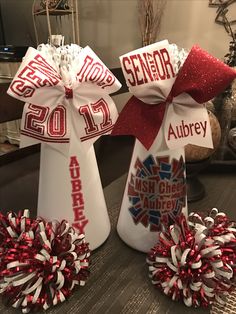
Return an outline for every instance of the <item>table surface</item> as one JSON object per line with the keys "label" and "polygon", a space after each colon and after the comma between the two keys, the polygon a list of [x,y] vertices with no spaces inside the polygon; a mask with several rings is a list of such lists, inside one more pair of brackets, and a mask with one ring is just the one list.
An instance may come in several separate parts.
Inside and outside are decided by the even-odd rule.
{"label": "table surface", "polygon": [[[118,236],[116,230],[116,223],[118,218],[120,205],[126,179],[124,175],[107,186],[104,191],[112,227],[110,235],[105,243],[91,254],[91,273],[88,281],[85,286],[77,289],[70,298],[70,299],[62,304],[48,310],[47,313],[102,313],[131,313],[188,314],[192,313],[205,314],[210,313],[210,310],[189,308],[180,302],[174,302],[154,288],[148,277],[148,268],[145,260],[147,255],[136,251],[126,245]],[[0,207],[3,211],[30,208],[35,214],[37,200],[38,178],[38,170],[39,154],[33,154],[20,160],[9,163],[0,167]],[[203,200],[189,204],[189,210],[205,211],[215,207],[228,213],[231,218],[236,218],[235,209],[236,200],[235,185],[235,173],[221,173],[207,173],[201,174],[200,178],[206,188],[206,196]],[[7,307],[0,303],[0,313],[17,313],[17,310]]]}

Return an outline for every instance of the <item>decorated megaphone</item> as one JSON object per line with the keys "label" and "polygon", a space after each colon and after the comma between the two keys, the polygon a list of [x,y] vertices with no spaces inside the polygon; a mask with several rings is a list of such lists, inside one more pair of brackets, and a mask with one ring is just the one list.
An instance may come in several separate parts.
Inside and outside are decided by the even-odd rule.
{"label": "decorated megaphone", "polygon": [[187,214],[186,184],[184,146],[191,143],[199,146],[212,147],[211,131],[207,111],[203,103],[211,99],[227,87],[236,75],[235,71],[195,45],[188,53],[165,40],[131,52],[120,57],[121,64],[129,91],[133,95],[121,112],[112,133],[116,135],[134,135],[136,139],[120,211],[117,227],[119,236],[130,246],[138,250],[146,252],[157,243],[159,233],[163,225],[167,226],[173,224],[178,216],[182,213]]}
{"label": "decorated megaphone", "polygon": [[101,135],[110,133],[117,118],[117,111],[114,103],[109,95],[119,89],[121,85],[110,71],[89,47],[82,48],[76,45],[72,45],[56,47],[49,45],[40,45],[38,49],[29,48],[19,69],[9,88],[8,93],[12,96],[26,102],[22,118],[21,131],[21,147],[27,146],[41,142],[41,153],[38,204],[38,215],[47,220],[66,220],[80,233],[84,233],[91,249],[95,249],[105,241],[110,231],[110,224],[95,155],[93,144]]}

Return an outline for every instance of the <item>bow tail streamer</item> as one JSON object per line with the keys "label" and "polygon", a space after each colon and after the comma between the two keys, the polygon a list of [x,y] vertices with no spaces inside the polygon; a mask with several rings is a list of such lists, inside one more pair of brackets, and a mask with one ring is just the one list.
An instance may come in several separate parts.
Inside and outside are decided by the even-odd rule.
{"label": "bow tail streamer", "polygon": [[132,96],[123,109],[120,114],[115,125],[112,135],[132,135],[136,137],[139,141],[143,143],[147,150],[153,144],[153,138],[156,138],[157,135],[164,117],[166,105],[164,102],[157,105],[152,105],[146,104],[139,99],[134,96]]}
{"label": "bow tail streamer", "polygon": [[[188,144],[192,144],[204,147],[213,148],[213,144],[212,140],[210,124],[209,117],[207,110],[203,104],[197,104],[192,106],[180,104],[173,102],[167,107],[166,114],[163,124],[165,141],[166,144],[169,149],[175,149],[181,147],[183,147]],[[177,102],[178,97],[174,98]]]}
{"label": "bow tail streamer", "polygon": [[[60,107],[56,104],[49,106],[41,106],[30,103],[25,103],[21,121],[21,126],[20,147],[22,148],[36,144],[41,143],[41,145],[49,145],[55,150],[67,156],[69,152],[70,147],[70,143],[71,121],[72,120],[71,113],[71,108],[66,105],[60,104]],[[43,116],[45,117],[43,120]]]}

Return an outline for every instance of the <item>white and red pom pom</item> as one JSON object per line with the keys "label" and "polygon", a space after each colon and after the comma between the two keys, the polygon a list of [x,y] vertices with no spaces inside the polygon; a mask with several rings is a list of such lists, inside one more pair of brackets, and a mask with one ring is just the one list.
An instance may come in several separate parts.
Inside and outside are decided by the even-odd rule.
{"label": "white and red pom pom", "polygon": [[183,300],[187,306],[199,307],[200,306],[207,307],[215,301],[224,304],[226,298],[229,293],[235,286],[236,272],[236,223],[230,221],[228,217],[223,213],[214,208],[208,217],[204,217],[196,213],[189,214],[188,220],[182,215],[176,223],[160,233],[159,241],[157,245],[153,247],[148,255],[147,260],[149,267],[149,273],[153,284],[174,300]]}
{"label": "white and red pom pom", "polygon": [[83,286],[89,274],[89,261],[90,251],[83,234],[79,235],[66,221],[58,222],[46,222],[41,219],[29,219],[29,210],[27,210],[17,215],[9,212],[6,216],[0,213],[0,292],[3,296],[4,301],[16,308],[21,308],[23,313],[27,313],[31,310],[35,310],[46,309],[63,301],[69,296],[76,285]]}

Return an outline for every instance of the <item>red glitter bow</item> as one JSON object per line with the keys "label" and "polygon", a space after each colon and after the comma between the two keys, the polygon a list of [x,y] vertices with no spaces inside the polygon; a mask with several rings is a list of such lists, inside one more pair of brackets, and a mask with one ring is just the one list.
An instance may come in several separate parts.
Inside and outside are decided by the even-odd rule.
{"label": "red glitter bow", "polygon": [[174,97],[176,97],[183,93],[187,93],[198,103],[203,103],[208,101],[223,91],[232,81],[236,76],[236,71],[197,46],[193,46],[187,58],[179,72],[173,85],[169,95],[164,102],[158,103],[156,105],[152,105],[145,103],[134,96],[131,97],[120,114],[112,133],[114,135],[133,135],[148,149],[151,147],[161,127],[167,105],[171,103]]}

